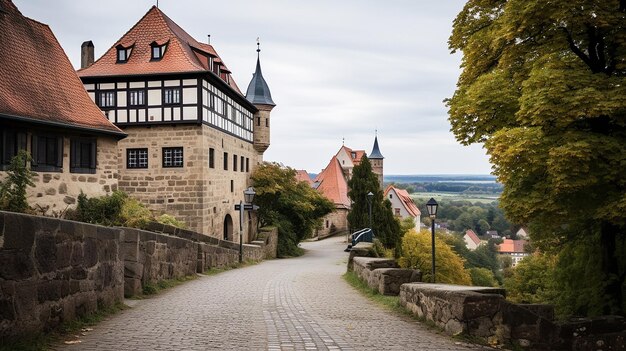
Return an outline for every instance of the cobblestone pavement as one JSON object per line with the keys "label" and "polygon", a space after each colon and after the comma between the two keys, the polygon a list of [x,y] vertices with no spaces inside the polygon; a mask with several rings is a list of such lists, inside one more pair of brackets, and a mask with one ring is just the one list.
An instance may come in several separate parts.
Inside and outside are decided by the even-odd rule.
{"label": "cobblestone pavement", "polygon": [[341,238],[333,238],[322,241],[302,243],[307,252],[302,258],[267,261],[260,264],[211,276],[204,276],[146,300],[133,301],[133,307],[103,321],[79,339],[80,344],[55,346],[54,350],[206,350],[210,349],[233,350],[478,350],[484,347],[462,343],[428,329],[412,319],[392,313],[375,304],[350,287],[340,276],[346,271],[347,253],[342,252],[345,246]]}

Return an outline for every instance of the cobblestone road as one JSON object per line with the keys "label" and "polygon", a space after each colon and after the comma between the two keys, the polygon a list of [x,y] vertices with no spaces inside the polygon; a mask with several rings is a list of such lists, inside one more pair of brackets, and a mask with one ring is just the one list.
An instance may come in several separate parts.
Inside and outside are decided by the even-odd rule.
{"label": "cobblestone road", "polygon": [[269,261],[253,266],[211,276],[204,276],[149,299],[133,302],[134,306],[100,323],[80,338],[80,344],[56,346],[55,350],[206,350],[210,349],[233,350],[478,350],[483,348],[458,342],[428,329],[412,319],[389,312],[360,295],[341,278],[346,268],[347,254],[342,251],[346,246],[339,237],[322,241],[302,243],[308,254],[299,258]]}

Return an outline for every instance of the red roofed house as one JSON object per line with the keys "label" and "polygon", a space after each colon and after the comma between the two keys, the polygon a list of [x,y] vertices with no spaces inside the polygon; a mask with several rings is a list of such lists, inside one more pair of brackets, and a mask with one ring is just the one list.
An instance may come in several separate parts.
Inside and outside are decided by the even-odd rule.
{"label": "red roofed house", "polygon": [[127,135],[108,120],[89,97],[66,55],[48,26],[23,16],[10,0],[0,0],[0,101],[0,179],[4,174],[11,160],[19,150],[27,150],[32,156],[31,169],[36,172],[35,187],[28,187],[28,202],[43,214],[58,214],[74,204],[81,191],[90,196],[104,195],[118,189],[118,164],[117,141]]}
{"label": "red roofed house", "polygon": [[[348,196],[348,181],[351,177],[354,166],[358,165],[365,154],[364,150],[353,150],[343,145],[338,152],[331,159],[329,163],[315,179],[312,186],[324,195],[335,204],[335,211],[324,217],[322,229],[318,230],[318,237],[323,238],[341,232],[348,232],[350,229],[348,223],[347,216],[351,206],[351,201]],[[382,173],[383,157],[380,153],[376,136],[370,159],[372,166],[372,170],[378,177],[382,186]],[[376,161],[377,167],[373,167]]]}
{"label": "red roofed house", "polygon": [[313,181],[306,170],[296,170],[296,180],[299,181],[303,181],[310,185],[311,186],[313,185]]}
{"label": "red roofed house", "polygon": [[[256,70],[245,95],[241,92],[224,62],[211,45],[197,41],[158,8],[154,6],[95,62],[92,42],[83,43],[81,68],[78,72],[88,93],[104,112],[110,121],[127,133],[128,138],[119,143],[120,169],[121,176],[119,187],[145,203],[155,212],[167,212],[184,221],[192,229],[208,235],[234,241],[238,238],[233,232],[233,222],[240,220],[233,206],[243,199],[243,191],[251,185],[250,176],[255,166],[263,161],[263,153],[269,147],[270,113],[275,105],[261,71],[260,60],[257,56]],[[245,242],[250,240],[254,226],[250,216],[244,222]]]}
{"label": "red roofed house", "polygon": [[473,251],[474,250],[481,244],[481,241],[477,235],[473,230],[469,229],[468,229],[465,234],[463,238],[465,242],[468,249]]}
{"label": "red roofed house", "polygon": [[512,266],[514,267],[525,257],[529,255],[524,249],[527,242],[527,240],[520,240],[504,239],[502,243],[498,247],[498,254],[505,256],[510,256],[512,259]]}
{"label": "red roofed house", "polygon": [[415,229],[419,231],[421,213],[420,211],[406,190],[396,188],[391,185],[389,185],[385,191],[384,195],[391,203],[394,215],[403,218],[407,218],[409,217],[413,219],[415,224]]}

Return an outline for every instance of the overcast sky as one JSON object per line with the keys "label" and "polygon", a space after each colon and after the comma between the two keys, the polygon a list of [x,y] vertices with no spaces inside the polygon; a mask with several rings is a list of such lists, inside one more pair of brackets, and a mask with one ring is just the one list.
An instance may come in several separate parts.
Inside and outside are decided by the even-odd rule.
{"label": "overcast sky", "polygon": [[[271,145],[264,158],[317,174],[342,145],[342,137],[348,147],[371,152],[375,130],[378,130],[380,150],[385,157],[385,174],[488,174],[491,167],[481,146],[463,147],[456,142],[451,132],[443,99],[452,96],[459,72],[460,54],[451,55],[447,47],[452,21],[465,2],[461,0],[394,0],[390,1],[348,0],[339,1],[255,0],[208,1],[203,0],[159,0],[160,9],[199,41],[206,41],[209,33],[213,45],[232,72],[237,83],[244,92],[254,71],[256,60],[256,38],[261,37],[261,60],[263,72],[277,106],[271,114]],[[93,40],[97,59],[143,16],[156,1],[130,0],[13,0],[23,14],[50,26],[75,67],[80,66],[80,46],[83,41]]]}

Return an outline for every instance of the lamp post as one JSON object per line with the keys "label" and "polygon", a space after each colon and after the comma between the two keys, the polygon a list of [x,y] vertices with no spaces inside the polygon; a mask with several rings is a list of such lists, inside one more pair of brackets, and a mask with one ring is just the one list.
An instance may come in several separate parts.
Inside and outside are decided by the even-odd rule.
{"label": "lamp post", "polygon": [[367,199],[369,207],[369,228],[372,229],[372,200],[374,195],[370,190],[367,195]]}
{"label": "lamp post", "polygon": [[240,201],[239,205],[235,205],[235,210],[239,211],[240,222],[239,243],[239,262],[242,263],[243,261],[243,220],[245,211],[249,211],[258,209],[258,206],[252,205],[253,200],[256,193],[252,187],[248,187],[244,192],[244,201]]}
{"label": "lamp post", "polygon": [[426,203],[428,213],[431,219],[431,233],[432,255],[432,283],[435,283],[435,221],[438,205],[439,204],[432,198]]}

